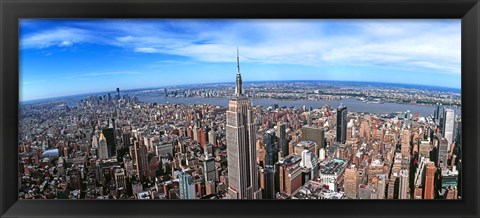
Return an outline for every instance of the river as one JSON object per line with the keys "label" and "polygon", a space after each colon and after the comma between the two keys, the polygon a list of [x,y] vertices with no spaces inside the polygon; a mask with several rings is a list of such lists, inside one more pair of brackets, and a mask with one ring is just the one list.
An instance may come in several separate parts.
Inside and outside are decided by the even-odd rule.
{"label": "river", "polygon": [[[320,100],[316,101],[310,100],[296,100],[262,99],[251,98],[252,104],[255,105],[259,105],[265,107],[273,106],[276,104],[280,107],[286,106],[289,107],[293,106],[299,108],[305,106],[308,108],[320,108],[326,104],[328,104],[332,107],[337,107],[342,103],[347,107],[349,111],[358,112],[365,112],[381,114],[403,112],[410,110],[411,114],[419,113],[422,116],[433,115],[435,108],[435,106],[392,103],[385,103],[381,104],[371,103],[366,103],[353,98],[338,100]],[[133,95],[138,97],[140,101],[151,103],[163,104],[167,103],[186,104],[204,104],[217,105],[227,107],[229,99],[227,98],[202,98],[198,97],[178,98],[159,96],[151,96],[142,94],[140,95]],[[456,114],[461,115],[461,108],[454,108]]]}

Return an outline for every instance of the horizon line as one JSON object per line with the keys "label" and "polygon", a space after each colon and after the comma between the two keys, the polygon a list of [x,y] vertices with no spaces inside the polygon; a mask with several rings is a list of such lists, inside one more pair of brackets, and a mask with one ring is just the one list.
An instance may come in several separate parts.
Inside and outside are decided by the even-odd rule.
{"label": "horizon line", "polygon": [[[347,82],[351,83],[355,82],[360,83],[375,83],[388,84],[403,85],[420,86],[429,87],[442,88],[453,89],[461,91],[461,88],[441,86],[427,85],[422,84],[404,83],[387,82],[367,81],[343,80],[255,80],[253,81],[243,81],[243,83],[266,82],[292,82],[296,81],[315,82]],[[115,90],[111,91],[105,90],[95,91],[91,92],[74,94],[62,96],[55,96],[49,97],[24,100],[19,100],[19,104],[23,103],[27,103],[33,101],[52,100],[62,98],[69,98],[78,96],[83,95],[87,95],[105,93],[112,93],[116,92]],[[230,83],[234,84],[236,82],[232,82],[211,82],[201,83],[181,84],[151,87],[137,88],[126,89],[122,91],[129,91],[144,90],[160,88],[166,88],[176,86],[204,85],[211,84],[226,84]]]}

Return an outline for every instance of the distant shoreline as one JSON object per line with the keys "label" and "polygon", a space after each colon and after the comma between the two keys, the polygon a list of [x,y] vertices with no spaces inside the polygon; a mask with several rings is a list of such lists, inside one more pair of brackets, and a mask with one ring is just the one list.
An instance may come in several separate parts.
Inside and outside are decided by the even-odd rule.
{"label": "distant shoreline", "polygon": [[[267,83],[292,83],[296,82],[315,83],[322,83],[322,85],[343,86],[347,85],[349,86],[366,87],[370,86],[387,87],[392,87],[409,88],[421,90],[424,89],[457,93],[461,93],[461,88],[456,88],[437,86],[414,84],[391,83],[379,82],[353,81],[327,80],[270,80],[268,81],[244,81],[244,86],[248,87],[248,84]],[[48,101],[61,100],[70,98],[74,98],[93,95],[97,95],[111,93],[115,93],[115,89],[111,91],[102,91],[69,95],[36,99],[27,100],[18,102],[20,105],[24,104],[24,105],[28,104],[45,102]],[[155,87],[137,88],[131,89],[121,90],[121,92],[130,92],[148,90],[168,88],[179,88],[192,87],[201,88],[197,86],[201,86],[224,85],[230,84],[234,84],[236,82],[217,82],[213,83],[186,84],[176,85],[172,85]]]}

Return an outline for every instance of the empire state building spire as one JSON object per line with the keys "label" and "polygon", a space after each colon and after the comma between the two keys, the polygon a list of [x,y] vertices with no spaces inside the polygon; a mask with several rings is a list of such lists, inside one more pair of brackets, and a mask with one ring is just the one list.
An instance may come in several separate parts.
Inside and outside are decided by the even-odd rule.
{"label": "empire state building spire", "polygon": [[235,96],[238,97],[243,96],[242,89],[242,80],[240,72],[239,58],[239,54],[238,47],[237,45],[237,70],[236,83],[236,87]]}

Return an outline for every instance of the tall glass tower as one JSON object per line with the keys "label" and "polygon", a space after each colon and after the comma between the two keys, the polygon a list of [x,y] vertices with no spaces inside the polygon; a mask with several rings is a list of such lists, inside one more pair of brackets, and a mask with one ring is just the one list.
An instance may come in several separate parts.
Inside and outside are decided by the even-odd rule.
{"label": "tall glass tower", "polygon": [[340,104],[340,105],[337,109],[337,115],[336,134],[337,138],[336,141],[340,143],[345,143],[346,141],[346,137],[347,117],[347,107],[342,104]]}

